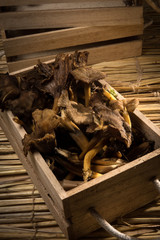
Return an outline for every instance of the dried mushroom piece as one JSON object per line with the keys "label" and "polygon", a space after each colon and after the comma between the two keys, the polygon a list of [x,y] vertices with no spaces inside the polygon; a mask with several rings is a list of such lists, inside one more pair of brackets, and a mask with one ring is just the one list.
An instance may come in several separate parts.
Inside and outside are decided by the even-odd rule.
{"label": "dried mushroom piece", "polygon": [[86,145],[88,145],[88,140],[87,138],[78,126],[74,123],[67,117],[66,116],[64,111],[62,111],[61,121],[61,125],[69,132],[69,134],[76,143],[79,148],[83,151]]}
{"label": "dried mushroom piece", "polygon": [[64,89],[67,83],[67,81],[71,72],[76,68],[81,66],[85,66],[87,62],[88,56],[88,52],[76,52],[73,54],[58,54],[55,59],[55,62],[51,65],[50,66],[51,70],[50,71],[48,70],[50,74],[50,81],[44,82],[44,80],[38,88],[42,91],[46,92],[50,94],[54,97],[56,97],[60,95],[62,90]]}
{"label": "dried mushroom piece", "polygon": [[7,73],[8,74],[0,74],[0,107],[2,110],[10,108],[9,107],[8,99],[9,100],[11,100],[18,97],[20,93],[19,84],[18,85],[18,80],[15,76],[11,76]]}
{"label": "dried mushroom piece", "polygon": [[34,123],[33,127],[34,131],[38,137],[44,136],[44,134],[48,133],[52,133],[60,124],[60,117],[54,113],[55,112],[51,109],[46,109],[42,110],[36,109],[32,114],[33,119]]}
{"label": "dried mushroom piece", "polygon": [[43,96],[43,99],[37,92],[29,91],[21,91],[19,97],[9,101],[9,108],[13,113],[16,116],[25,124],[23,124],[25,127],[26,131],[29,131],[29,128],[32,124],[32,113],[38,108],[43,109],[46,104],[47,100],[46,96]]}
{"label": "dried mushroom piece", "polygon": [[78,51],[74,51],[76,52],[72,55],[73,61],[73,68],[76,68],[86,66],[87,64],[89,52],[87,51],[80,52]]}
{"label": "dried mushroom piece", "polygon": [[134,112],[134,110],[138,107],[139,103],[139,100],[136,98],[125,98],[124,100],[123,98],[123,103],[126,108],[128,112]]}
{"label": "dried mushroom piece", "polygon": [[24,146],[24,148],[23,149],[26,157],[29,151],[33,152],[33,151],[37,150],[42,153],[46,154],[53,153],[54,149],[54,148],[56,145],[56,137],[54,132],[50,134],[48,133],[43,136],[44,137],[39,138],[33,133],[29,135],[30,134],[26,134],[23,139],[22,142]]}
{"label": "dried mushroom piece", "polygon": [[52,78],[54,73],[53,68],[52,68],[47,64],[43,63],[39,61],[38,62],[38,63],[36,67],[35,67],[38,72],[42,77],[43,75],[43,81],[41,81],[41,83],[44,82],[43,83],[48,81]]}
{"label": "dried mushroom piece", "polygon": [[33,131],[31,134],[27,134],[25,135],[23,140],[24,150],[25,155],[27,155],[28,151],[33,151],[33,149],[36,149],[42,153],[50,153],[54,152],[54,149],[57,144],[56,141],[56,136],[54,131],[60,124],[60,120],[59,116],[55,115],[54,111],[51,109],[49,109],[39,110],[38,109],[34,111],[32,115],[33,117]]}
{"label": "dried mushroom piece", "polygon": [[69,99],[68,92],[67,90],[63,90],[61,95],[58,101],[58,106],[63,109],[63,111],[65,114],[67,118],[68,118],[76,124],[79,125],[88,125],[92,123],[95,119],[96,117],[94,112],[91,107],[85,107],[83,104],[75,102],[76,101],[70,101]]}
{"label": "dried mushroom piece", "polygon": [[69,150],[58,148],[56,146],[55,151],[56,152],[63,157],[67,158],[65,159],[71,162],[72,163],[76,164],[80,164],[81,162],[80,161],[77,153],[68,151]]}
{"label": "dried mushroom piece", "polygon": [[130,147],[132,140],[132,134],[130,126],[128,124],[121,115],[118,109],[114,110],[113,110],[107,106],[105,102],[100,94],[101,93],[97,93],[92,97],[91,101],[91,105],[95,112],[101,121],[102,121],[103,125],[100,129],[102,132],[103,130],[104,135],[108,137],[113,137],[116,139],[125,143],[127,147]]}
{"label": "dried mushroom piece", "polygon": [[105,74],[92,68],[93,67],[81,67],[74,69],[71,73],[75,80],[77,81],[81,81],[85,83],[91,83],[95,81],[97,81],[101,79],[104,79],[105,78]]}
{"label": "dried mushroom piece", "polygon": [[92,83],[101,79],[105,78],[105,76],[102,72],[92,69],[94,68],[88,67],[79,67],[71,72],[72,75],[76,81],[80,81],[84,83],[84,90],[85,102],[85,106],[87,107],[89,106],[89,102],[91,97],[91,83]]}
{"label": "dried mushroom piece", "polygon": [[139,100],[134,98],[127,98],[129,99],[125,99],[117,100],[119,99],[113,100],[115,99],[111,100],[110,99],[109,105],[113,110],[118,109],[121,111],[127,110],[129,112],[134,112],[134,111],[137,107],[139,104]]}
{"label": "dried mushroom piece", "polygon": [[68,76],[70,72],[72,69],[72,60],[70,55],[67,55],[63,54],[57,56],[54,63],[52,67],[53,71],[53,77],[48,81],[43,84],[42,83],[39,87],[40,90],[48,93],[54,97],[55,98],[59,97],[59,96],[61,93],[67,82]]}
{"label": "dried mushroom piece", "polygon": [[18,74],[18,76],[20,83],[21,90],[28,90],[28,91],[32,89],[33,90],[38,90],[40,85],[44,82],[45,82],[49,81],[52,77],[53,75],[53,71],[51,67],[44,63],[41,63],[39,60],[38,63],[32,70],[22,73]]}

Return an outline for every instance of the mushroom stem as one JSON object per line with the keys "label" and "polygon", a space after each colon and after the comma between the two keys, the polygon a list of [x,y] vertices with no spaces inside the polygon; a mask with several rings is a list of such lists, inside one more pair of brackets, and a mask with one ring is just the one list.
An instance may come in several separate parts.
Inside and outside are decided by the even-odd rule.
{"label": "mushroom stem", "polygon": [[83,169],[83,178],[85,182],[92,176],[91,163],[91,161],[102,148],[104,145],[104,139],[102,139],[94,148],[87,152],[84,158]]}
{"label": "mushroom stem", "polygon": [[83,131],[79,130],[78,131],[71,133],[70,134],[70,135],[80,148],[82,151],[84,150],[86,145],[88,145],[88,141],[86,137],[82,132]]}
{"label": "mushroom stem", "polygon": [[66,169],[73,174],[77,175],[78,176],[82,177],[82,170],[80,164],[79,166],[69,162],[70,161],[65,161],[67,160],[62,158],[58,156],[51,157],[50,155],[50,159],[54,159],[56,161],[62,166]]}
{"label": "mushroom stem", "polygon": [[74,93],[71,87],[70,85],[68,92],[69,90],[70,100],[73,101],[77,102],[77,96],[75,91]]}
{"label": "mushroom stem", "polygon": [[125,108],[122,113],[124,120],[129,124],[130,128],[132,127],[131,122],[131,120],[128,112],[126,108]]}
{"label": "mushroom stem", "polygon": [[[125,107],[122,113],[124,119],[129,125],[131,128],[131,122],[130,117],[128,113],[127,108]],[[117,100],[109,91],[103,88],[103,92],[104,96],[106,96],[110,101],[113,100]]]}
{"label": "mushroom stem", "polygon": [[56,114],[57,114],[59,107],[58,106],[58,102],[59,98],[57,97],[55,97],[54,100],[53,107],[52,108],[55,113]]}
{"label": "mushroom stem", "polygon": [[83,151],[85,148],[87,144],[88,146],[88,140],[81,130],[79,129],[77,125],[70,120],[68,119],[62,119],[62,125],[66,127],[70,132],[69,135],[70,133],[70,135],[80,148]]}
{"label": "mushroom stem", "polygon": [[106,166],[115,165],[115,164],[119,165],[123,165],[124,164],[124,160],[117,158],[103,158],[101,159],[97,159],[92,161],[93,164],[101,165]]}
{"label": "mushroom stem", "polygon": [[89,105],[89,103],[91,95],[91,89],[90,84],[86,83],[85,84],[84,88],[85,98],[85,106],[88,107]]}
{"label": "mushroom stem", "polygon": [[105,96],[110,100],[117,100],[108,90],[103,88],[102,91],[103,89],[103,95]]}
{"label": "mushroom stem", "polygon": [[84,158],[84,155],[96,145],[99,140],[97,135],[93,137],[88,143],[85,147],[84,149],[79,156],[79,158],[80,160]]}
{"label": "mushroom stem", "polygon": [[3,103],[9,95],[13,93],[14,91],[14,89],[11,90],[5,95],[1,101]]}
{"label": "mushroom stem", "polygon": [[102,174],[97,172],[92,171],[92,175],[91,178],[94,178],[92,179],[102,176]]}
{"label": "mushroom stem", "polygon": [[75,174],[70,172],[71,173],[67,173],[69,174],[64,178],[67,180],[73,180],[75,176]]}
{"label": "mushroom stem", "polygon": [[122,165],[115,163],[111,165],[106,166],[108,165],[93,165],[92,168],[93,170],[99,173],[103,174],[108,172]]}

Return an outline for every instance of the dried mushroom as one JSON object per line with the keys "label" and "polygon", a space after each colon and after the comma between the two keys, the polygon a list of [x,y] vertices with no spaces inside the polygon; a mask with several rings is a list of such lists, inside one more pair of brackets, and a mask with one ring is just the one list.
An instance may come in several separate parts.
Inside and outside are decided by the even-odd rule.
{"label": "dried mushroom", "polygon": [[9,108],[9,104],[8,100],[10,99],[13,99],[19,96],[20,92],[20,90],[18,84],[18,80],[15,76],[11,76],[7,73],[8,74],[0,74],[0,107],[3,111],[3,109],[7,109]]}
{"label": "dried mushroom", "polygon": [[76,52],[72,54],[61,54],[57,55],[53,63],[47,64],[39,62],[32,70],[15,76],[0,74],[0,105],[1,109],[10,109],[15,116],[14,120],[18,123],[24,126],[27,132],[23,140],[24,150],[25,156],[30,151],[38,151],[42,153],[48,165],[59,180],[68,181],[74,180],[79,182],[86,181],[99,176],[120,166],[152,150],[153,148],[153,143],[146,140],[146,137],[131,125],[130,112],[134,111],[138,104],[138,99],[117,99],[116,94],[112,89],[108,90],[105,79],[105,74],[87,66],[88,52]]}

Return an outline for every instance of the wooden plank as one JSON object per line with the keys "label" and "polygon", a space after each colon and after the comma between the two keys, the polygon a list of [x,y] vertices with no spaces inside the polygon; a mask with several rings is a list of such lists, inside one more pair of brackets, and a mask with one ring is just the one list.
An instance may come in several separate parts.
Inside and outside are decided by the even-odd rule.
{"label": "wooden plank", "polygon": [[[43,4],[22,6],[18,6],[15,11],[17,12],[20,11],[27,11],[44,10],[49,10],[68,9],[82,9],[86,8],[109,7],[124,7],[126,6],[124,1],[120,0],[116,1],[103,1],[97,2],[99,1],[89,2],[75,2],[61,3],[63,2],[55,3]],[[7,13],[7,10],[6,11]]]}
{"label": "wooden plank", "polygon": [[143,33],[143,24],[136,24],[138,25],[125,26],[127,25],[121,26],[111,26],[89,27],[80,27],[60,30],[30,35],[12,38],[6,39],[3,42],[5,53],[7,57],[38,52],[56,49],[85,44],[104,41],[108,40],[121,38],[140,35]]}
{"label": "wooden plank", "polygon": [[[0,2],[0,6],[14,6],[31,5],[37,5],[37,0],[4,0]],[[91,4],[95,2],[100,3],[106,3],[106,1],[108,5],[114,4],[115,5],[120,4],[124,4],[123,1],[124,0],[106,0],[108,1],[104,0],[81,0],[82,3],[87,3],[85,2],[91,3]],[[79,0],[59,0],[61,1],[55,0],[39,0],[38,3],[38,4],[42,4],[57,3],[79,3]]]}
{"label": "wooden plank", "polygon": [[135,113],[137,114],[131,114],[131,116],[135,124],[135,127],[141,130],[142,128],[143,130],[143,131],[146,137],[152,141],[156,142],[155,143],[155,148],[160,148],[160,129],[147,118],[138,110],[136,108]]}
{"label": "wooden plank", "polygon": [[71,220],[75,239],[78,237],[86,235],[86,234],[95,230],[99,227],[97,223],[93,217],[89,214],[88,209],[92,207],[96,208],[105,219],[110,222],[114,221],[118,217],[122,216],[150,202],[158,196],[158,193],[153,185],[151,179],[155,176],[160,177],[160,163],[159,159],[160,155],[160,149],[158,149],[153,152],[145,156],[125,165],[102,176],[78,187],[68,192],[68,197],[66,200],[66,207],[69,212],[70,210],[71,217],[70,222]]}
{"label": "wooden plank", "polygon": [[[120,59],[137,56],[141,55],[142,47],[142,41],[140,40],[134,40],[136,41],[131,41],[122,43],[112,44],[104,46],[95,47],[91,48],[83,49],[83,46],[80,50],[84,50],[89,51],[89,55],[88,64],[93,64],[102,62],[106,61],[110,61],[118,59]],[[42,60],[40,61],[45,61],[54,60],[55,56],[55,53],[54,55],[46,56],[41,57],[37,58],[23,60],[12,62],[8,62],[8,68],[10,73],[29,67],[37,64],[38,59]],[[76,47],[75,50],[77,49]]]}
{"label": "wooden plank", "polygon": [[49,28],[60,28],[90,26],[100,26],[108,25],[106,26],[125,25],[130,25],[139,24],[143,23],[143,7],[132,7],[128,8],[120,7],[118,8],[106,8],[84,9],[60,10],[41,11],[19,12],[15,12],[1,13],[0,16],[0,27],[6,30],[20,29]]}

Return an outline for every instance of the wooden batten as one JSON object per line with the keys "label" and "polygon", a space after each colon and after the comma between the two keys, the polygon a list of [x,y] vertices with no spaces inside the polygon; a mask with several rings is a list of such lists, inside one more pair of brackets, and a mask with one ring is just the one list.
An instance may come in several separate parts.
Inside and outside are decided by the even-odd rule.
{"label": "wooden batten", "polygon": [[[0,2],[0,6],[14,6],[31,5],[35,5],[37,4],[37,0],[26,0],[28,1],[23,0],[19,1],[20,0],[5,0],[5,2]],[[38,3],[39,4],[48,4],[60,2],[56,0],[39,0]],[[123,1],[121,0],[107,0],[107,4],[107,5],[114,4],[119,4],[124,5]],[[60,3],[79,3],[79,0],[61,0]],[[105,4],[106,2],[106,0],[98,0],[98,3],[103,4]],[[87,0],[88,3],[92,3],[97,2],[97,0]],[[82,3],[86,2],[86,0],[81,0]]]}
{"label": "wooden batten", "polygon": [[116,39],[124,38],[132,36],[138,36],[142,34],[143,30],[143,25],[139,23],[139,24],[129,26],[125,25],[120,26],[114,26],[84,27],[80,27],[53,31],[22,36],[3,39],[3,43],[7,57],[15,56],[19,56],[25,54],[35,53],[40,52],[65,48],[82,45],[86,44],[111,40]]}
{"label": "wooden batten", "polygon": [[[83,48],[78,50],[84,50],[89,51],[89,56],[88,63],[89,65],[106,61],[110,61],[130,57],[139,56],[141,55],[142,47],[142,40],[136,40],[134,41],[130,41],[123,43],[112,44],[104,46],[95,47],[83,49]],[[12,61],[8,62],[8,68],[10,73],[17,71],[21,69],[36,65],[39,59],[44,62],[51,60],[54,60],[56,54],[63,52],[74,52],[72,51],[68,51],[63,49],[62,51],[58,50],[53,55],[38,57],[33,58],[29,59],[19,60],[11,62]],[[74,50],[77,50],[76,46]]]}
{"label": "wooden batten", "polygon": [[84,9],[58,10],[52,10],[48,11],[40,10],[42,11],[35,10],[37,11],[17,12],[5,12],[0,14],[0,27],[7,30],[24,29],[30,29],[51,28],[64,28],[71,27],[94,26],[104,26],[107,24],[108,26],[123,25],[131,25],[141,23],[143,22],[143,11],[142,7],[129,7],[131,8],[123,7],[117,8],[102,8]]}

